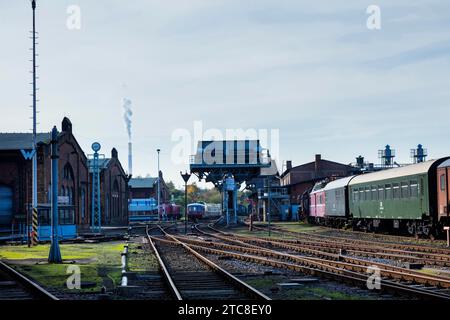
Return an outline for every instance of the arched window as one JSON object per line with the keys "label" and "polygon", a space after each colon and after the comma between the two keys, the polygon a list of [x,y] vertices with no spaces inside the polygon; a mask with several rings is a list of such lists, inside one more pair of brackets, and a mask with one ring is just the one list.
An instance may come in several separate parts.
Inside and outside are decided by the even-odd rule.
{"label": "arched window", "polygon": [[69,204],[72,204],[73,202],[72,203],[73,199],[73,189],[71,188],[67,188],[69,200]]}
{"label": "arched window", "polygon": [[113,184],[112,199],[113,203],[112,204],[112,214],[114,217],[118,217],[119,215],[120,209],[119,190],[119,185],[117,180],[115,180]]}
{"label": "arched window", "polygon": [[64,166],[63,173],[63,180],[70,181],[74,181],[74,175],[72,167],[71,167],[70,163],[68,163]]}
{"label": "arched window", "polygon": [[86,188],[82,187],[81,192],[81,219],[84,223],[85,217],[85,189]]}

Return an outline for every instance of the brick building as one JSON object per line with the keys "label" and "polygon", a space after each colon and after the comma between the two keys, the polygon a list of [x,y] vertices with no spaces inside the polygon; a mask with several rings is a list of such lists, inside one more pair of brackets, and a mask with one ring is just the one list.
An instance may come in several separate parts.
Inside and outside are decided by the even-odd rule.
{"label": "brick building", "polygon": [[287,186],[291,204],[301,204],[301,198],[305,191],[313,187],[315,183],[326,178],[335,179],[358,173],[359,169],[352,166],[322,159],[320,154],[316,154],[314,161],[294,167],[292,167],[292,162],[287,160],[286,169],[281,176],[281,186]]}
{"label": "brick building", "polygon": [[[32,150],[32,133],[0,133],[0,188],[1,192],[0,205],[1,224],[5,227],[10,227],[11,223],[20,224],[25,224],[32,200],[32,163],[30,159],[26,160],[20,150]],[[89,181],[87,161],[86,156],[72,133],[72,124],[68,118],[63,118],[62,127],[58,136],[59,158],[58,168],[59,172],[59,195],[65,197],[66,201],[59,206],[59,221],[61,225],[69,225],[82,224],[86,217],[88,205],[88,189]],[[50,223],[51,179],[51,166],[50,149],[51,133],[39,133],[37,137],[37,188],[39,219],[39,224],[42,232],[46,234],[50,231],[46,228]]]}
{"label": "brick building", "polygon": [[[58,164],[59,175],[58,186],[60,199],[59,210],[59,221],[63,237],[76,235],[78,226],[90,226],[91,214],[91,179],[89,173],[89,163],[87,157],[74,136],[72,124],[68,118],[64,118],[58,136],[59,159]],[[10,232],[13,225],[15,230],[26,225],[30,210],[32,199],[32,161],[24,157],[21,150],[29,152],[32,148],[32,133],[0,133],[0,231]],[[37,138],[37,182],[39,233],[40,239],[46,239],[50,236],[51,184],[51,133],[38,133]],[[114,211],[107,211],[109,215],[104,220],[105,224],[114,224],[127,221],[127,182],[115,150],[103,174],[106,180],[102,186]]]}

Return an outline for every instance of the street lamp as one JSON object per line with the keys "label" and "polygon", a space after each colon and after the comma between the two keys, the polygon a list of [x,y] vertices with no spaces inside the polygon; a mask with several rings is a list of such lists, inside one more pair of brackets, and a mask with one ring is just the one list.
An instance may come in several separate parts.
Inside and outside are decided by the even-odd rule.
{"label": "street lamp", "polygon": [[58,214],[58,161],[59,157],[58,150],[58,132],[56,126],[52,129],[51,150],[51,188],[52,186],[51,199],[52,202],[51,207],[51,245],[48,260],[48,262],[53,263],[62,263],[62,259],[59,245],[58,232],[59,227]]}
{"label": "street lamp", "polygon": [[267,214],[268,222],[268,232],[269,238],[271,235],[271,183],[269,177],[267,179],[268,197],[268,210]]}
{"label": "street lamp", "polygon": [[157,152],[157,161],[158,165],[157,174],[157,197],[158,213],[158,217],[159,221],[161,221],[160,208],[160,151],[161,151],[158,147]]}
{"label": "street lamp", "polygon": [[183,174],[180,170],[180,173],[185,183],[185,234],[187,234],[187,226],[188,222],[187,209],[187,185],[189,178],[190,180],[191,173],[188,173],[187,171]]}

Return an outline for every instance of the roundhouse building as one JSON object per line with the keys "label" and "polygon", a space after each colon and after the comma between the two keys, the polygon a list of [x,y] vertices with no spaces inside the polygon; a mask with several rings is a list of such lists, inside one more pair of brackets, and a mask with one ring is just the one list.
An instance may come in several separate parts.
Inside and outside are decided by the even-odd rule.
{"label": "roundhouse building", "polygon": [[[32,201],[32,159],[25,159],[22,150],[29,152],[32,148],[32,133],[0,133],[0,227],[4,232],[13,233],[25,228]],[[86,156],[72,133],[72,124],[68,118],[63,118],[62,127],[58,136],[59,156],[59,194],[63,200],[59,207],[59,221],[61,225],[60,231],[63,237],[73,237],[76,233],[76,225],[87,221],[88,195],[88,188],[89,176]],[[39,133],[37,137],[37,179],[39,234],[40,239],[47,239],[50,235],[51,170],[50,146],[51,133]]]}

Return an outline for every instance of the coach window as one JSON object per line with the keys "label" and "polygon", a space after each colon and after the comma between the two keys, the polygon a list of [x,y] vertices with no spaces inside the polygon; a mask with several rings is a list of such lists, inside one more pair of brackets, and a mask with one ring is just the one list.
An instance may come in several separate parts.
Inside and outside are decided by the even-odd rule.
{"label": "coach window", "polygon": [[368,187],[365,187],[365,200],[367,201],[371,200],[370,191],[370,186],[366,186]]}
{"label": "coach window", "polygon": [[378,195],[377,186],[373,186],[371,187],[372,189],[372,200],[378,200]]}
{"label": "coach window", "polygon": [[392,193],[391,184],[386,184],[385,187],[385,199],[392,199]]}
{"label": "coach window", "polygon": [[440,187],[441,191],[445,191],[445,176],[443,173],[440,177]]}
{"label": "coach window", "polygon": [[359,189],[359,201],[364,201],[365,197],[364,196],[364,189],[365,188],[361,187]]}
{"label": "coach window", "polygon": [[384,198],[384,190],[383,185],[378,185],[378,198],[379,200],[383,200]]}
{"label": "coach window", "polygon": [[393,183],[393,198],[396,199],[400,198],[401,194],[400,190],[400,186],[399,183]]}
{"label": "coach window", "polygon": [[411,182],[410,180],[410,194],[412,198],[417,198],[418,196],[418,184],[416,180],[412,180]]}
{"label": "coach window", "polygon": [[409,187],[408,182],[401,182],[401,197],[404,198],[409,198],[410,196]]}

